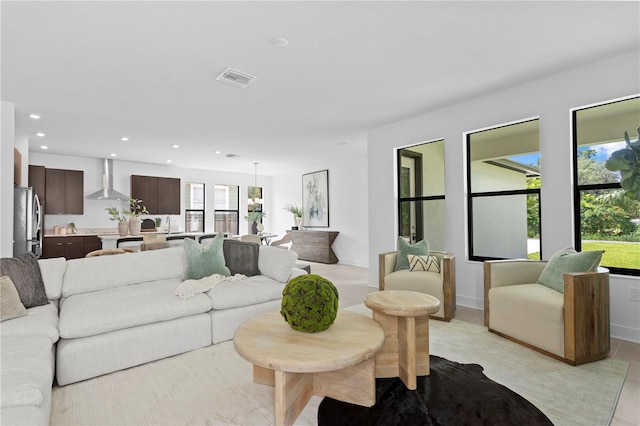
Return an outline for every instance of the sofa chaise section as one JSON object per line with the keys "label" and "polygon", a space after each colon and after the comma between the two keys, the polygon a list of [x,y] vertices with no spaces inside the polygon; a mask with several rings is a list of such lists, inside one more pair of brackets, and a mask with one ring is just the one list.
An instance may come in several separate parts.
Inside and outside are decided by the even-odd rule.
{"label": "sofa chaise section", "polygon": [[0,325],[0,356],[1,360],[0,383],[0,392],[1,406],[0,423],[4,425],[48,425],[51,399],[51,389],[54,378],[55,366],[55,345],[58,340],[58,300],[61,293],[62,281],[66,266],[65,258],[38,260],[38,262],[49,304],[27,308],[25,316],[3,321]]}

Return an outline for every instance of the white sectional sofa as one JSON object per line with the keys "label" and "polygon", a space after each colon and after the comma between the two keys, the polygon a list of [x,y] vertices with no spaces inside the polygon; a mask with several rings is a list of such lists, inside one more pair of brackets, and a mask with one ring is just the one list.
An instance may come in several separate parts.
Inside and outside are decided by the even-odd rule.
{"label": "white sectional sofa", "polygon": [[225,240],[225,257],[232,274],[239,273],[247,275],[246,279],[221,282],[210,290],[186,299],[175,296],[176,289],[181,282],[184,268],[184,255],[181,247],[135,253],[70,260],[59,258],[38,261],[51,304],[30,309],[27,316],[3,321],[0,331],[2,338],[2,403],[1,424],[48,424],[52,383],[55,375],[58,385],[65,385],[232,339],[236,328],[246,319],[263,312],[279,309],[284,286],[288,280],[306,272],[295,267],[297,256],[294,252],[257,244]]}
{"label": "white sectional sofa", "polygon": [[60,297],[66,262],[64,258],[38,260],[49,304],[28,308],[26,316],[3,321],[0,325],[0,394],[1,398],[0,423],[4,425],[35,425],[48,424],[50,411],[51,389],[55,371],[55,345],[59,338],[58,325],[58,301]]}

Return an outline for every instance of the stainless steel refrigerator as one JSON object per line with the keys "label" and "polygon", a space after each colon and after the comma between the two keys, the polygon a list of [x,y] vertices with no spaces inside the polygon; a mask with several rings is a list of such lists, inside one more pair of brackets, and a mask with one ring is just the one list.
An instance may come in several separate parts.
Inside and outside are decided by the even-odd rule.
{"label": "stainless steel refrigerator", "polygon": [[42,239],[43,235],[42,224],[42,214],[40,202],[33,188],[29,187],[14,187],[14,224],[13,247],[13,255],[18,256],[27,252],[32,252],[39,258],[42,253]]}

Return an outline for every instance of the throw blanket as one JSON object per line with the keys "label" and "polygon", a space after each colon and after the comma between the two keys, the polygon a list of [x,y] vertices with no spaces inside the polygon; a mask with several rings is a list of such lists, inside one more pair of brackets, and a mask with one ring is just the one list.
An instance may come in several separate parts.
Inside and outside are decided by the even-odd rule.
{"label": "throw blanket", "polygon": [[183,281],[176,289],[175,294],[181,298],[186,299],[192,297],[196,294],[208,291],[221,282],[226,281],[237,281],[245,279],[247,277],[242,274],[236,274],[232,276],[226,276],[218,274],[214,274],[197,280],[192,279]]}

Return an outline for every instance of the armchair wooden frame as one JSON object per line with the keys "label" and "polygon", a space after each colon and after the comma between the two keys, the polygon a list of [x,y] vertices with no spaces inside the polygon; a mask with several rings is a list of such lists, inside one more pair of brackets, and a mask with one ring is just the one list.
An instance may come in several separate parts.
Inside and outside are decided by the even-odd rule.
{"label": "armchair wooden frame", "polygon": [[[441,274],[443,281],[443,290],[444,300],[442,301],[443,317],[429,316],[430,319],[449,321],[453,318],[456,308],[456,288],[455,265],[455,255],[452,253],[432,250],[428,253],[441,259]],[[388,256],[397,254],[397,251],[391,251],[379,254],[379,291],[385,290],[384,277],[394,271],[392,264],[395,265],[395,258],[392,258],[393,262],[389,262]]]}
{"label": "armchair wooden frame", "polygon": [[[489,290],[493,287],[531,283],[535,283],[546,262],[529,260],[484,261],[484,322],[489,331],[542,353],[572,365],[578,365],[602,359],[606,357],[610,349],[610,313],[609,270],[601,267],[595,272],[564,274],[564,300],[563,304],[564,326],[564,357],[546,351],[528,343],[496,331],[491,328],[490,315]],[[504,265],[512,272],[517,268],[518,274],[497,272],[495,266]],[[515,276],[518,282],[513,282]]]}

